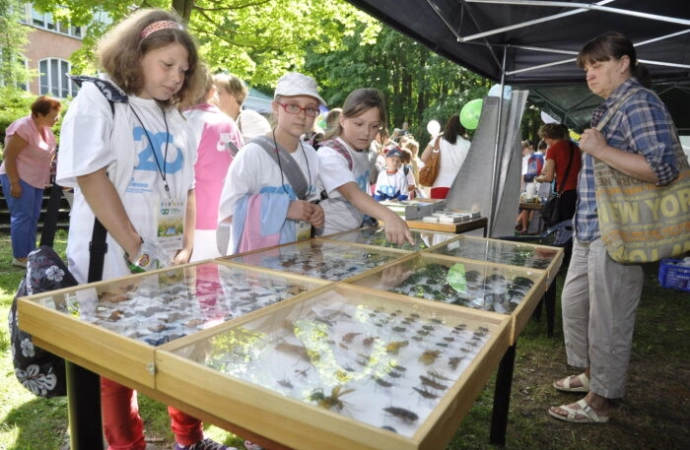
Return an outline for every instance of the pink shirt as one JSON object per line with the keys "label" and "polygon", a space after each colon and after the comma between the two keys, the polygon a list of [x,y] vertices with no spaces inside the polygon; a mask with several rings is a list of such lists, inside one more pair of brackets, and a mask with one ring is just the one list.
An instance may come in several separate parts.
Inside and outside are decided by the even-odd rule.
{"label": "pink shirt", "polygon": [[[18,155],[16,159],[17,172],[21,180],[36,188],[43,189],[50,182],[50,165],[56,149],[56,142],[55,137],[52,131],[49,127],[43,127],[45,132],[46,140],[38,129],[30,115],[19,119],[12,123],[6,130],[5,147],[7,147],[8,138],[16,134],[25,140],[28,144]],[[0,168],[0,174],[7,174],[4,161]]]}
{"label": "pink shirt", "polygon": [[218,225],[218,207],[222,190],[229,166],[234,157],[234,153],[227,143],[232,142],[238,149],[243,146],[244,142],[239,130],[234,121],[215,106],[208,104],[201,104],[185,112],[188,122],[193,129],[197,142],[197,158],[195,164],[195,190],[197,214],[196,219],[196,229],[203,230],[215,230]]}

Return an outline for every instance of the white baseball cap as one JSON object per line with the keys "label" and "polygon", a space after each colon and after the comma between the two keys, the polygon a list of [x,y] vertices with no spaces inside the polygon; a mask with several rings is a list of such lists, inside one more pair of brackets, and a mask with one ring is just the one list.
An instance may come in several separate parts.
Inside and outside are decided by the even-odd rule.
{"label": "white baseball cap", "polygon": [[279,79],[275,90],[274,99],[279,96],[310,96],[317,99],[322,106],[327,106],[326,102],[323,99],[318,93],[318,89],[316,81],[313,78],[297,72],[292,72],[284,75]]}

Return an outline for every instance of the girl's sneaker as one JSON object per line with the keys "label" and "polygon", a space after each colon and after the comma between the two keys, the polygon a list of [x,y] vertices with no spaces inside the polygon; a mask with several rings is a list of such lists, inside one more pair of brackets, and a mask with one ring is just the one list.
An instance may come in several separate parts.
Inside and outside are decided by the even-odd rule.
{"label": "girl's sneaker", "polygon": [[209,438],[207,438],[192,445],[188,446],[182,446],[176,443],[174,449],[177,450],[238,450],[233,447],[229,447],[214,441]]}
{"label": "girl's sneaker", "polygon": [[262,447],[257,444],[252,443],[251,441],[245,440],[244,443],[245,448],[248,450],[264,450],[263,447]]}

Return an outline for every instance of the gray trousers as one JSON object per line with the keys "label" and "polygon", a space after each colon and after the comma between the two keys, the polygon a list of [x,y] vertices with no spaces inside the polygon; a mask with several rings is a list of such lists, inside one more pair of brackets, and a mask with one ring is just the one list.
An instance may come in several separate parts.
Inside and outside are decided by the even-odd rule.
{"label": "gray trousers", "polygon": [[634,326],[636,312],[642,292],[644,278],[642,266],[615,263],[608,255],[601,238],[587,244],[574,240],[572,256],[562,294],[562,310],[565,345],[569,365],[582,368],[590,367],[590,391],[605,398],[612,399],[624,397],[627,371],[630,359]]}

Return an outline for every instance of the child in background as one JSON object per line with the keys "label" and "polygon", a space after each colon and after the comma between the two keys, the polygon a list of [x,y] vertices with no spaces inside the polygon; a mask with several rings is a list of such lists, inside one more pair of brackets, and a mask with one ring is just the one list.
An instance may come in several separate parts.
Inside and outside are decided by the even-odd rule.
{"label": "child in background", "polygon": [[244,144],[243,138],[234,120],[220,110],[212,101],[217,96],[211,73],[204,67],[203,79],[205,83],[200,96],[195,102],[195,106],[185,111],[184,114],[192,130],[197,150],[196,161],[194,165],[196,202],[202,206],[196,209],[196,227],[191,262],[223,256],[218,249],[216,241],[216,232],[218,225],[218,208],[226,174],[235,155]]}
{"label": "child in background", "polygon": [[379,173],[376,185],[376,193],[373,197],[376,201],[389,200],[407,200],[408,182],[405,174],[402,169],[402,154],[400,150],[396,148],[391,148],[386,155],[386,170]]}
{"label": "child in background", "polygon": [[[311,145],[301,140],[301,136],[310,129],[319,113],[319,105],[326,105],[319,95],[316,83],[311,77],[298,73],[287,73],[278,81],[272,106],[278,124],[272,131],[248,142],[240,151],[230,167],[221,198],[219,216],[221,227],[231,223],[231,241],[229,253],[242,252],[290,242],[311,237],[311,227],[322,228],[324,221],[324,213],[321,207],[313,201],[318,198],[316,183],[319,167],[319,158]],[[303,180],[301,192],[294,179]],[[219,228],[219,246],[225,245],[221,237]]]}
{"label": "child in background", "polygon": [[[63,122],[57,176],[59,184],[76,188],[70,223],[67,251],[70,269],[79,282],[86,282],[90,258],[88,236],[92,235],[95,215],[108,232],[103,274],[103,280],[129,275],[134,271],[188,262],[192,251],[195,213],[193,168],[195,148],[188,124],[175,106],[187,101],[199,82],[197,48],[177,15],[161,10],[139,10],[111,30],[98,45],[99,62],[108,79],[84,83],[78,95],[71,104]],[[101,377],[101,394],[103,426],[109,450],[145,450],[144,423],[139,414],[135,390]],[[169,406],[176,450],[227,450],[228,447],[204,438],[201,422]]]}
{"label": "child in background", "polygon": [[320,167],[319,177],[327,197],[321,203],[326,215],[325,225],[322,233],[327,234],[354,229],[363,225],[365,215],[381,220],[385,223],[386,239],[397,244],[401,244],[407,241],[414,245],[412,235],[407,225],[396,213],[375,201],[368,193],[370,172],[368,150],[377,133],[386,124],[386,108],[382,93],[375,89],[365,88],[352,91],[345,100],[338,125],[335,130],[327,135],[318,152]]}

